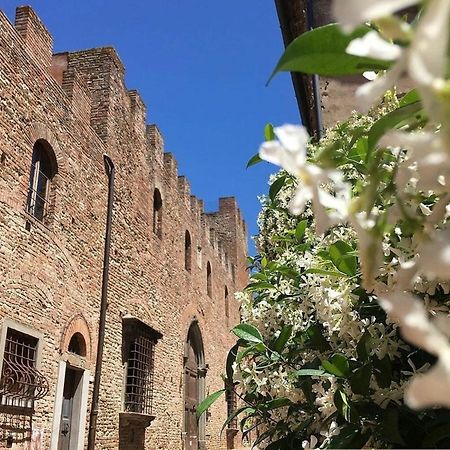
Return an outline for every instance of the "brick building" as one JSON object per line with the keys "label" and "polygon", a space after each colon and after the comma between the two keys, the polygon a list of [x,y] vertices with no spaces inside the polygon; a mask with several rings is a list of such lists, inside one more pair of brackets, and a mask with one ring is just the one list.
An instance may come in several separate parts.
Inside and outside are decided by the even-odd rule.
{"label": "brick building", "polygon": [[[321,77],[292,72],[292,79],[302,121],[312,136],[320,137],[325,129],[332,127],[339,121],[347,119],[352,112],[357,109],[354,93],[358,86],[368,81],[361,75],[357,75],[341,77]],[[314,28],[326,25],[335,22],[332,12],[332,6],[333,0],[274,0],[279,19],[282,34],[285,46],[289,45],[295,38]],[[397,88],[402,93],[412,88],[408,80],[402,80]],[[401,14],[408,15],[412,18],[417,10],[416,6],[403,10]]]}
{"label": "brick building", "polygon": [[218,401],[198,424],[195,419],[195,406],[204,396],[223,387],[222,377],[226,355],[234,340],[228,330],[239,321],[239,308],[232,295],[246,284],[246,227],[234,198],[221,198],[217,213],[204,213],[202,201],[191,195],[187,180],[178,176],[175,158],[164,150],[163,138],[155,125],[146,125],[146,109],[138,93],[125,88],[123,65],[112,47],[52,55],[52,37],[30,7],[19,7],[14,26],[0,11],[0,368],[0,448],[70,450],[86,448],[97,350],[108,191],[103,155],[108,154],[115,166],[115,180],[106,326],[95,449],[214,450],[233,448],[233,429],[218,437],[233,399]]}

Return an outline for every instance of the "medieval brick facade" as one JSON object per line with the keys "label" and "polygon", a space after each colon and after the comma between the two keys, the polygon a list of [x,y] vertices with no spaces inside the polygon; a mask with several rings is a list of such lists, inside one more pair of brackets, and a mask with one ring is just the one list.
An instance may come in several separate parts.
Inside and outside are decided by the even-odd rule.
{"label": "medieval brick facade", "polygon": [[[186,426],[186,366],[194,362],[195,394],[200,398],[223,387],[222,377],[226,355],[234,340],[228,330],[239,321],[239,308],[232,295],[246,284],[246,227],[234,198],[221,198],[218,213],[204,213],[202,201],[191,195],[187,179],[178,176],[175,158],[164,151],[163,139],[156,125],[146,125],[146,109],[138,93],[125,88],[123,65],[112,47],[52,55],[52,38],[30,7],[18,7],[15,26],[0,12],[0,300],[2,377],[0,383],[0,448],[31,449],[84,449],[86,445],[97,345],[108,186],[102,155],[107,153],[116,166],[107,319],[95,449],[130,450],[226,449],[232,447],[220,430],[228,412],[224,396],[199,423],[198,442],[189,442]],[[125,408],[130,380],[130,351],[125,340],[125,327],[152,340],[152,409],[144,412]],[[17,347],[33,349],[33,361],[13,354]],[[36,160],[43,166],[49,179],[37,179]],[[39,397],[24,403],[23,398]]]}

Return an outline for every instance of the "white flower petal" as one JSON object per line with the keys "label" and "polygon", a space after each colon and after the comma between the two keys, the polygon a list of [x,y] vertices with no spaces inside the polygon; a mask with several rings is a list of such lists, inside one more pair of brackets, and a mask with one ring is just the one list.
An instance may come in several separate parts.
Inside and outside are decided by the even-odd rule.
{"label": "white flower petal", "polygon": [[302,186],[297,189],[294,196],[291,200],[289,206],[289,210],[293,215],[297,215],[302,214],[306,206],[306,202],[312,199],[312,191],[310,187],[306,186]]}
{"label": "white flower petal", "polygon": [[382,38],[376,30],[368,32],[363,37],[352,40],[346,49],[346,53],[352,55],[390,61],[397,60],[401,55],[403,50],[400,46],[390,43]]}
{"label": "white flower petal", "polygon": [[420,85],[433,85],[435,79],[441,79],[445,76],[447,67],[448,39],[449,31],[450,9],[450,2],[447,0],[431,0],[428,5],[418,24],[414,40],[411,45],[409,64],[409,75]]}
{"label": "white flower petal", "polygon": [[364,84],[357,89],[356,94],[356,98],[361,111],[367,113],[371,106],[380,100],[387,90],[392,88],[400,78],[406,67],[407,62],[406,59],[406,53],[403,53],[402,57],[398,60],[396,64],[382,76],[378,77],[374,81]]}
{"label": "white flower petal", "polygon": [[309,140],[309,135],[305,127],[295,125],[287,124],[280,127],[274,127],[274,133],[279,140],[282,146],[288,150],[294,152],[302,152],[306,161],[306,147]]}
{"label": "white flower petal", "polygon": [[447,340],[431,322],[428,317],[428,314],[424,307],[424,303],[410,293],[404,292],[396,292],[394,291],[380,296],[379,301],[380,305],[395,319],[399,322],[402,334],[406,341],[435,355],[439,355],[443,348],[445,348],[448,344]]}
{"label": "white flower petal", "polygon": [[420,272],[426,275],[430,279],[438,279],[444,281],[450,279],[450,230],[438,230],[432,236],[431,241],[421,245],[417,250],[419,257]]}
{"label": "white flower petal", "polygon": [[371,81],[375,80],[377,77],[377,73],[373,71],[366,71],[364,72],[363,73],[363,77],[368,80]]}
{"label": "white flower petal", "polygon": [[437,406],[450,407],[450,371],[448,365],[448,356],[445,361],[441,359],[437,362],[435,366],[424,375],[416,375],[411,383],[405,393],[405,401],[410,408],[415,409],[419,409]]}
{"label": "white flower petal", "polygon": [[282,147],[279,142],[275,141],[269,141],[265,142],[260,146],[259,153],[260,158],[266,161],[281,167],[290,173],[295,175],[298,169],[296,155]]}
{"label": "white flower petal", "polygon": [[383,17],[388,16],[397,11],[408,7],[418,3],[420,0],[334,0],[333,5],[333,9],[334,15],[338,22],[341,24],[345,31],[351,31],[360,24]]}

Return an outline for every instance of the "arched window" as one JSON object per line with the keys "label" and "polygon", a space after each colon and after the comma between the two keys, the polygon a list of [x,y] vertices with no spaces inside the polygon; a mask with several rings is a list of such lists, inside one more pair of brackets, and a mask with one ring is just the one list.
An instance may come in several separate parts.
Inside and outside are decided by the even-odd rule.
{"label": "arched window", "polygon": [[51,183],[57,172],[57,167],[55,155],[50,145],[45,140],[38,140],[34,145],[33,150],[28,192],[26,211],[40,221],[44,221],[48,213]]}
{"label": "arched window", "polygon": [[192,262],[192,246],[191,239],[189,231],[186,230],[185,235],[185,269],[189,272],[191,272]]}
{"label": "arched window", "polygon": [[84,338],[82,334],[78,332],[76,332],[71,338],[71,339],[68,346],[68,351],[71,353],[84,357],[86,357],[86,343]]}
{"label": "arched window", "polygon": [[211,265],[209,261],[207,263],[207,292],[208,296],[212,298],[212,276]]}
{"label": "arched window", "polygon": [[163,206],[161,194],[159,190],[156,187],[154,191],[153,204],[153,231],[158,237],[158,238],[162,239],[162,206]]}
{"label": "arched window", "polygon": [[229,317],[229,295],[227,286],[225,286],[224,294],[225,304],[225,313],[227,320]]}

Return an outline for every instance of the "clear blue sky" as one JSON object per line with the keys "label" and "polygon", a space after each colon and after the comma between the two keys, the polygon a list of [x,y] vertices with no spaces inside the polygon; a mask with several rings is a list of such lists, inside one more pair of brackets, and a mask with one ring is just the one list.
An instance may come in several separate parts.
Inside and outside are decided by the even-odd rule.
{"label": "clear blue sky", "polygon": [[[126,68],[126,81],[129,89],[138,89],[147,106],[149,123],[157,123],[165,136],[166,150],[174,153],[178,162],[179,174],[188,176],[193,194],[205,200],[206,210],[216,210],[218,197],[236,195],[252,236],[257,232],[256,217],[259,210],[258,194],[267,192],[267,176],[276,169],[266,163],[246,170],[246,162],[255,153],[262,139],[264,125],[269,122],[280,124],[287,122],[297,123],[299,119],[290,78],[287,74],[281,74],[266,88],[265,83],[283,49],[282,40],[273,0],[144,0],[140,1],[96,0],[28,0],[54,37],[54,51],[59,52],[110,45],[116,48]],[[12,0],[3,0],[0,7],[13,22],[17,2]]]}

